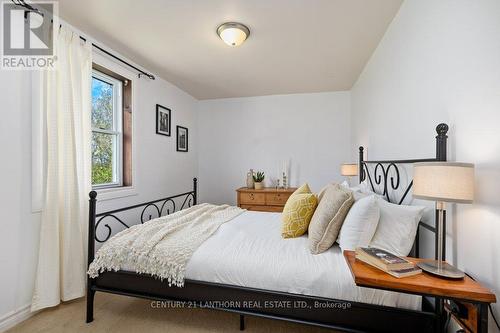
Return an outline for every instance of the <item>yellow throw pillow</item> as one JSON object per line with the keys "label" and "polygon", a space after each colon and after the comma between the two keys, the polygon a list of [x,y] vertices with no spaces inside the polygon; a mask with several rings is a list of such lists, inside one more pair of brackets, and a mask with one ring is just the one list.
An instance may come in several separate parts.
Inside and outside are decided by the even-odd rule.
{"label": "yellow throw pillow", "polygon": [[298,194],[307,194],[312,193],[307,183],[303,184],[303,185],[293,192],[291,196]]}
{"label": "yellow throw pillow", "polygon": [[307,184],[304,184],[290,196],[285,205],[282,215],[282,224],[281,233],[283,238],[289,238],[298,237],[304,234],[308,229],[309,224],[317,205],[317,200],[316,195],[312,194]]}

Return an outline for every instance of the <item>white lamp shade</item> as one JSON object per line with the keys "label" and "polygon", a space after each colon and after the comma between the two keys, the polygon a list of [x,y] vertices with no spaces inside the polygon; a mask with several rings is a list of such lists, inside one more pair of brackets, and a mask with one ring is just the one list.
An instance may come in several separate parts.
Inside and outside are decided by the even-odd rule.
{"label": "white lamp shade", "polygon": [[447,202],[472,203],[474,196],[474,165],[468,163],[446,162],[427,162],[423,163],[414,163],[413,188],[413,198]]}
{"label": "white lamp shade", "polygon": [[358,165],[356,164],[349,163],[348,165],[347,163],[341,165],[341,175],[344,176],[354,176],[358,175]]}

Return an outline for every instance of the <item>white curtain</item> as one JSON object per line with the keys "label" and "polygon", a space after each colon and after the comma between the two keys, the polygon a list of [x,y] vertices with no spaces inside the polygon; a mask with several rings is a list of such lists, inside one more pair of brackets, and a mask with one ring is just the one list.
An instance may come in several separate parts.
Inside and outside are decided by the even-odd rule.
{"label": "white curtain", "polygon": [[86,248],[88,193],[91,189],[91,154],[90,150],[91,134],[91,81],[92,59],[91,45],[82,41],[79,36],[63,27],[54,36],[56,61],[54,70],[47,70],[42,74],[43,110],[47,136],[45,197],[42,212],[38,265],[31,311],[57,305],[61,302],[84,296],[86,281]]}

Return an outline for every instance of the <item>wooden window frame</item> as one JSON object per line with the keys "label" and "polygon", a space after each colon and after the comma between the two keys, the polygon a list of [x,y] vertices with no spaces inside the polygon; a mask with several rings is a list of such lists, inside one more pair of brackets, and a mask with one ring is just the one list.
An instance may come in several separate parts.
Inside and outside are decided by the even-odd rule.
{"label": "wooden window frame", "polygon": [[93,62],[92,69],[122,82],[121,101],[122,108],[121,123],[121,155],[120,153],[121,165],[120,184],[112,186],[96,186],[95,188],[100,189],[109,188],[128,187],[132,186],[132,116],[132,86],[133,82],[132,80],[114,72],[98,64],[94,63]]}

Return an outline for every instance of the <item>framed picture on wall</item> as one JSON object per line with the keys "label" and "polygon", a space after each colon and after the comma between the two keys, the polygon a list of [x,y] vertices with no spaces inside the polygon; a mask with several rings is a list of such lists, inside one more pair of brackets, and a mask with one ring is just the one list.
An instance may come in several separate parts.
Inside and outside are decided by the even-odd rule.
{"label": "framed picture on wall", "polygon": [[188,152],[188,128],[180,126],[177,126],[177,151],[184,152]]}
{"label": "framed picture on wall", "polygon": [[156,104],[156,133],[161,135],[170,136],[171,134],[171,110],[165,107],[158,104]]}

